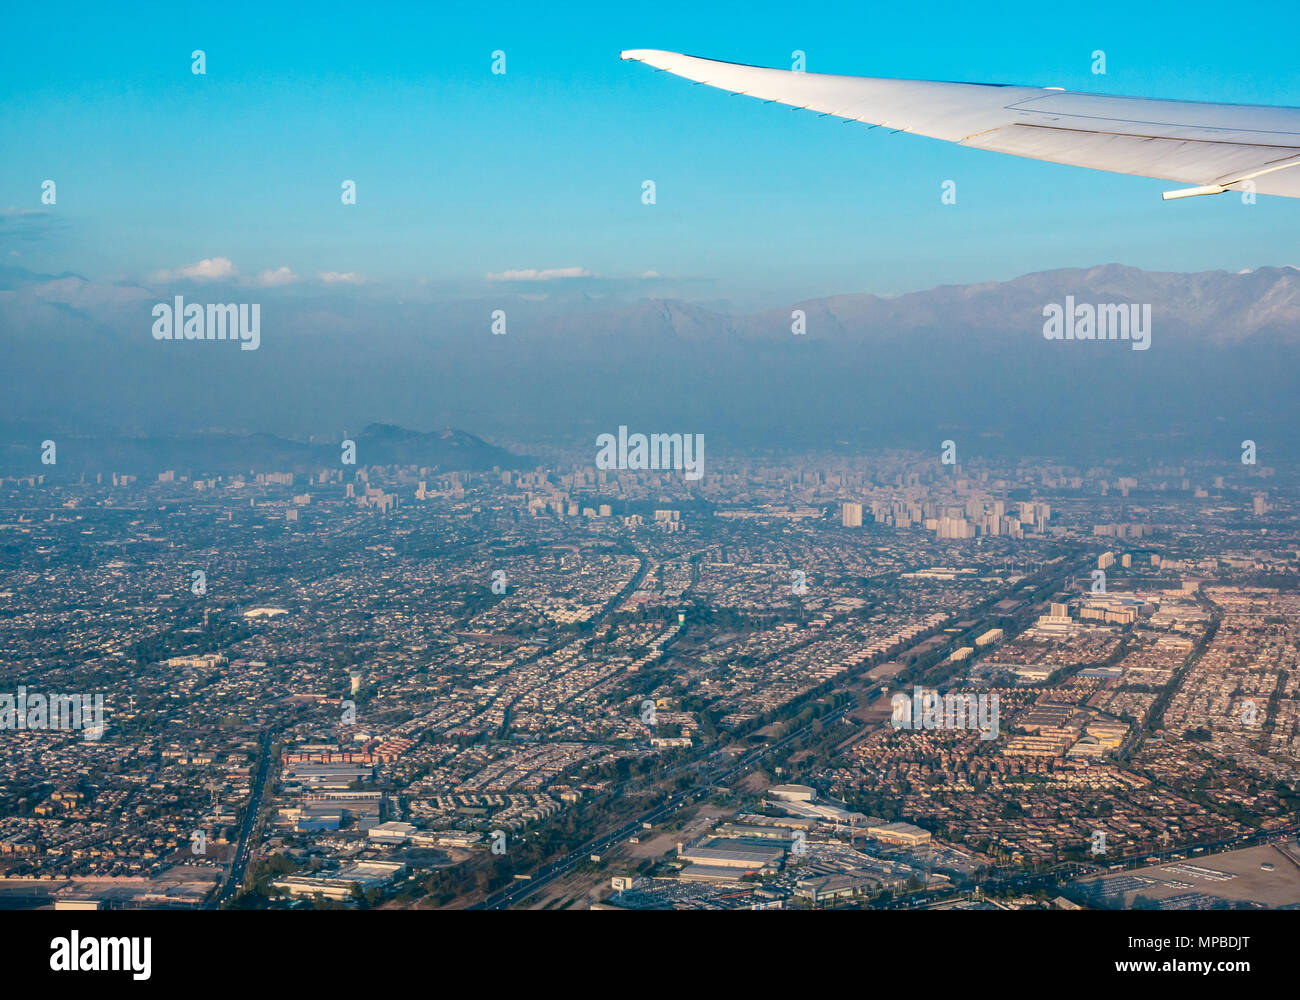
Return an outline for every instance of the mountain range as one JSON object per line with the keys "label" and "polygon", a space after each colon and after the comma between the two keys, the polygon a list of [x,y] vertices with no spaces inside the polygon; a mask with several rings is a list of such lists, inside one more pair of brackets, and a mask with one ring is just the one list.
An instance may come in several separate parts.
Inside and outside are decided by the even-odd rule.
{"label": "mountain range", "polygon": [[[851,293],[745,314],[674,300],[616,301],[557,293],[450,301],[405,299],[379,290],[258,289],[193,282],[160,288],[0,270],[0,324],[14,375],[0,401],[0,441],[61,434],[90,437],[172,436],[203,431],[340,439],[344,428],[376,422],[418,428],[464,426],[495,440],[588,444],[621,425],[648,432],[699,432],[726,446],[757,448],[936,446],[939,439],[965,439],[973,449],[1098,456],[1131,451],[1172,457],[1219,456],[1249,437],[1274,454],[1293,451],[1300,338],[1300,269],[1268,266],[1247,272],[1158,273],[1114,264],[1025,275],[1014,280],[942,287],[891,297]],[[155,341],[150,334],[152,305],[178,294],[190,302],[261,302],[261,347],[251,352],[227,342]],[[1044,308],[1069,296],[1078,304],[1151,304],[1151,349],[1137,352],[1125,341],[1059,341],[1043,337]],[[506,334],[492,334],[493,310],[506,313]],[[792,333],[796,309],[804,314],[805,335]]]}
{"label": "mountain range", "polygon": [[[311,473],[340,467],[343,441],[297,441],[269,434],[207,433],[203,434],[122,436],[116,435],[61,436],[55,439],[57,461],[53,467],[42,467],[40,442],[15,438],[0,443],[0,473],[19,475],[44,472],[68,476],[103,473],[124,473],[147,477],[166,470],[193,476],[275,471]],[[354,442],[356,465],[413,465],[439,472],[534,468],[536,460],[492,445],[471,434],[449,428],[431,434],[388,425],[374,424],[348,440]]]}

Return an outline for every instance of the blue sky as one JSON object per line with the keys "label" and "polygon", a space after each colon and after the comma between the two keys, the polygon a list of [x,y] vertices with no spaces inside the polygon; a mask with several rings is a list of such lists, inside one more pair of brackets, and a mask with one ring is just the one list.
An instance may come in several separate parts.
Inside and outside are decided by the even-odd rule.
{"label": "blue sky", "polygon": [[[663,48],[734,61],[788,67],[792,49],[806,51],[808,71],[1038,85],[1141,96],[1300,106],[1294,47],[1300,12],[1294,5],[1124,4],[724,4],[659,2],[648,5],[316,5],[280,11],[238,3],[183,12],[168,4],[11,9],[0,67],[0,246],[4,264],[127,282],[222,256],[246,276],[286,267],[307,282],[321,272],[361,274],[374,286],[470,295],[494,287],[484,276],[509,270],[581,268],[592,287],[754,306],[841,292],[895,293],[946,283],[1002,279],[1036,270],[1116,261],[1155,270],[1239,269],[1300,262],[1295,243],[1300,201],[1263,197],[1251,207],[1233,195],[1163,203],[1164,182],[1020,160],[735,98],[617,58],[623,48]],[[58,204],[39,216],[41,184],[56,180]],[[946,178],[958,181],[958,205],[942,206],[938,189]],[[357,206],[339,204],[343,179],[357,181]],[[1107,76],[1090,73],[1092,50],[1106,50]],[[640,184],[655,179],[659,203],[642,206]],[[190,52],[206,51],[207,75],[190,73]],[[506,52],[507,74],[489,72],[494,49]]]}

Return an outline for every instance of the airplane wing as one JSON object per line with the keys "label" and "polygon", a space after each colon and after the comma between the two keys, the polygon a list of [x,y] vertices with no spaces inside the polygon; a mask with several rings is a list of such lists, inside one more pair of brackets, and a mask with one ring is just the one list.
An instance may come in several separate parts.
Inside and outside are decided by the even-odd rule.
{"label": "airplane wing", "polygon": [[1300,198],[1300,133],[1300,108],[1206,103],[1087,94],[1054,88],[905,80],[806,73],[709,60],[666,51],[626,50],[620,56],[732,93],[882,127],[1022,157],[1179,182],[1193,187],[1165,192],[1166,199],[1249,189],[1249,181],[1258,193]]}

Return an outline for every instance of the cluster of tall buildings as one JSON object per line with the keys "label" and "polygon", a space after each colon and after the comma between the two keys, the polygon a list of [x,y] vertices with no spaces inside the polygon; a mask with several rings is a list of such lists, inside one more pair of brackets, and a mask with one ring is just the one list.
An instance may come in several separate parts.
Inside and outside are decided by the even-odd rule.
{"label": "cluster of tall buildings", "polygon": [[963,503],[942,503],[930,500],[897,499],[872,501],[869,506],[858,502],[842,502],[841,507],[841,524],[845,527],[861,527],[867,509],[875,523],[897,528],[920,527],[933,532],[941,539],[973,538],[977,536],[998,536],[1020,539],[1027,532],[1045,534],[1052,507],[1046,503],[1031,501],[1009,504],[1005,501],[970,497]]}

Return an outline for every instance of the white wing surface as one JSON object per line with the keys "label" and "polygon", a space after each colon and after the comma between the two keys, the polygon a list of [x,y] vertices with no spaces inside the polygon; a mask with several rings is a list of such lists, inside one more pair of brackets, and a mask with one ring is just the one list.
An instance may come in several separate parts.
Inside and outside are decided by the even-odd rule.
{"label": "white wing surface", "polygon": [[904,80],[808,73],[722,62],[658,50],[627,50],[620,56],[732,93],[877,126],[1027,158],[1179,182],[1193,187],[1164,193],[1166,199],[1250,188],[1263,194],[1300,198],[1300,115],[1300,108],[1206,103],[1087,94],[1053,88]]}

